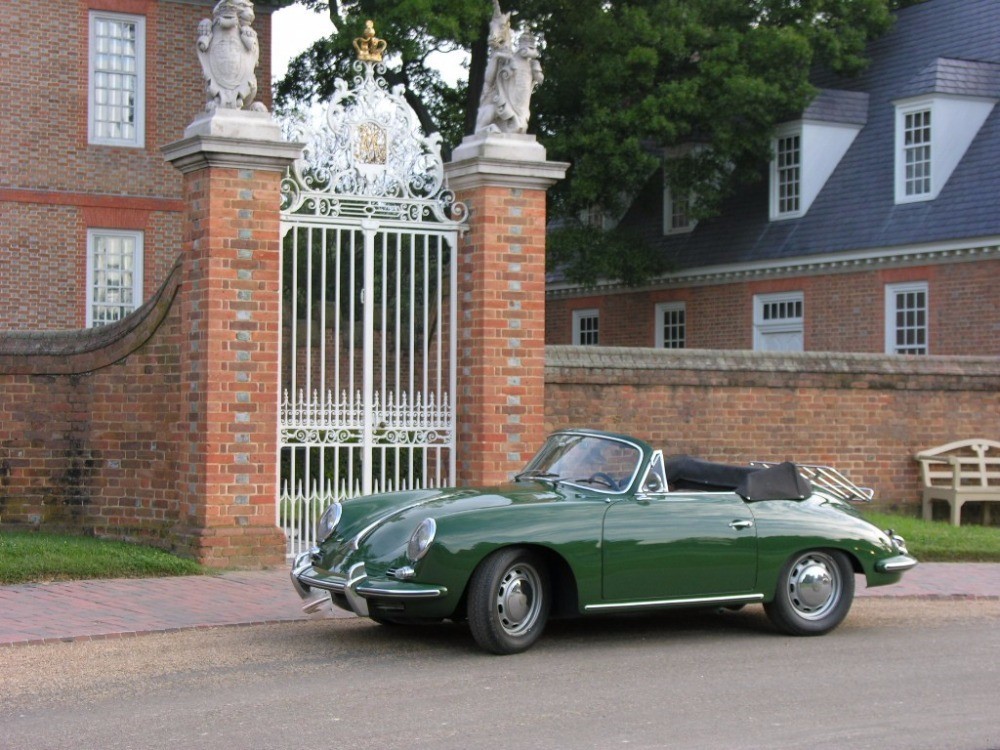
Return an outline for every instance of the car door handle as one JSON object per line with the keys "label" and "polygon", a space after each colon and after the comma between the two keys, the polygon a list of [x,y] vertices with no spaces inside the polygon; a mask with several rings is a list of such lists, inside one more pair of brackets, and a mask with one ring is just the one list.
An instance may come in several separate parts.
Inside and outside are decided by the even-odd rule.
{"label": "car door handle", "polygon": [[729,526],[735,530],[740,530],[752,527],[754,525],[752,520],[735,520],[731,522],[730,521]]}

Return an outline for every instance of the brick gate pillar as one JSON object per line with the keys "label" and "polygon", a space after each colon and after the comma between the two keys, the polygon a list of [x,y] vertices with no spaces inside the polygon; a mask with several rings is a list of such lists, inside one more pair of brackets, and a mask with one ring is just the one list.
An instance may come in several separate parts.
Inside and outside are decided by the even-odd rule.
{"label": "brick gate pillar", "polygon": [[464,485],[489,485],[508,481],[537,450],[544,438],[544,369],[546,189],[564,177],[568,164],[546,161],[546,150],[530,135],[496,133],[467,137],[454,152],[452,162],[446,166],[450,187],[468,208],[470,229],[461,239],[458,257],[459,315],[457,421],[457,483]]}
{"label": "brick gate pillar", "polygon": [[276,522],[281,271],[280,250],[280,182],[287,166],[302,153],[299,145],[282,141],[278,127],[266,113],[221,109],[190,124],[183,139],[164,148],[165,158],[183,173],[185,212],[183,234],[183,273],[179,297],[183,336],[178,376],[184,396],[184,413],[178,416],[187,446],[178,468],[178,494],[186,527],[176,535],[188,554],[209,567],[257,567],[284,563],[285,539]]}

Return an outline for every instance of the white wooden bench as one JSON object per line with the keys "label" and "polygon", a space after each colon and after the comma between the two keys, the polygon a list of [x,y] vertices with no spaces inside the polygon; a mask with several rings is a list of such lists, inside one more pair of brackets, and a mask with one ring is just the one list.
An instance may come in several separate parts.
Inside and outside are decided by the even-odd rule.
{"label": "white wooden bench", "polygon": [[953,525],[960,526],[962,506],[967,502],[984,502],[983,523],[990,524],[990,502],[1000,502],[1000,442],[986,439],[971,439],[957,441],[916,453],[915,459],[920,463],[923,486],[922,507],[924,520],[932,519],[932,502],[936,500],[947,502],[950,507],[950,520]]}

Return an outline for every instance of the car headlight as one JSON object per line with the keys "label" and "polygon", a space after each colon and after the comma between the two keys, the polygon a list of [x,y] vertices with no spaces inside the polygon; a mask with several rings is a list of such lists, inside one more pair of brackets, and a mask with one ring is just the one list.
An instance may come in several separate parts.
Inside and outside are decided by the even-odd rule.
{"label": "car headlight", "polygon": [[431,518],[426,518],[416,528],[410,538],[407,547],[407,556],[412,562],[416,562],[422,558],[433,541],[436,533],[436,522]]}
{"label": "car headlight", "polygon": [[319,520],[317,531],[317,537],[319,541],[324,540],[332,534],[340,520],[342,513],[343,507],[340,502],[334,502],[328,507]]}
{"label": "car headlight", "polygon": [[908,554],[908,550],[905,541],[903,537],[895,533],[893,529],[887,529],[885,532],[898,552],[904,554]]}

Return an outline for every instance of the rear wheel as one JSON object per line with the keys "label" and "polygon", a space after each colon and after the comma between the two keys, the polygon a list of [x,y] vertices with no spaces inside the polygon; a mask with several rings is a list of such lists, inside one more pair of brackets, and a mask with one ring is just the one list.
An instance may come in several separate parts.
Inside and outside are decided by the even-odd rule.
{"label": "rear wheel", "polygon": [[850,609],[854,595],[854,573],[850,562],[844,553],[834,550],[813,550],[792,556],[782,568],[773,601],[764,605],[766,613],[773,624],[781,631],[793,635],[821,635],[833,630],[843,621]]}
{"label": "rear wheel", "polygon": [[498,654],[511,654],[527,650],[540,636],[547,621],[550,606],[547,570],[539,555],[515,547],[496,551],[482,561],[474,572],[470,583],[467,606],[469,627],[478,645],[488,651]]}

